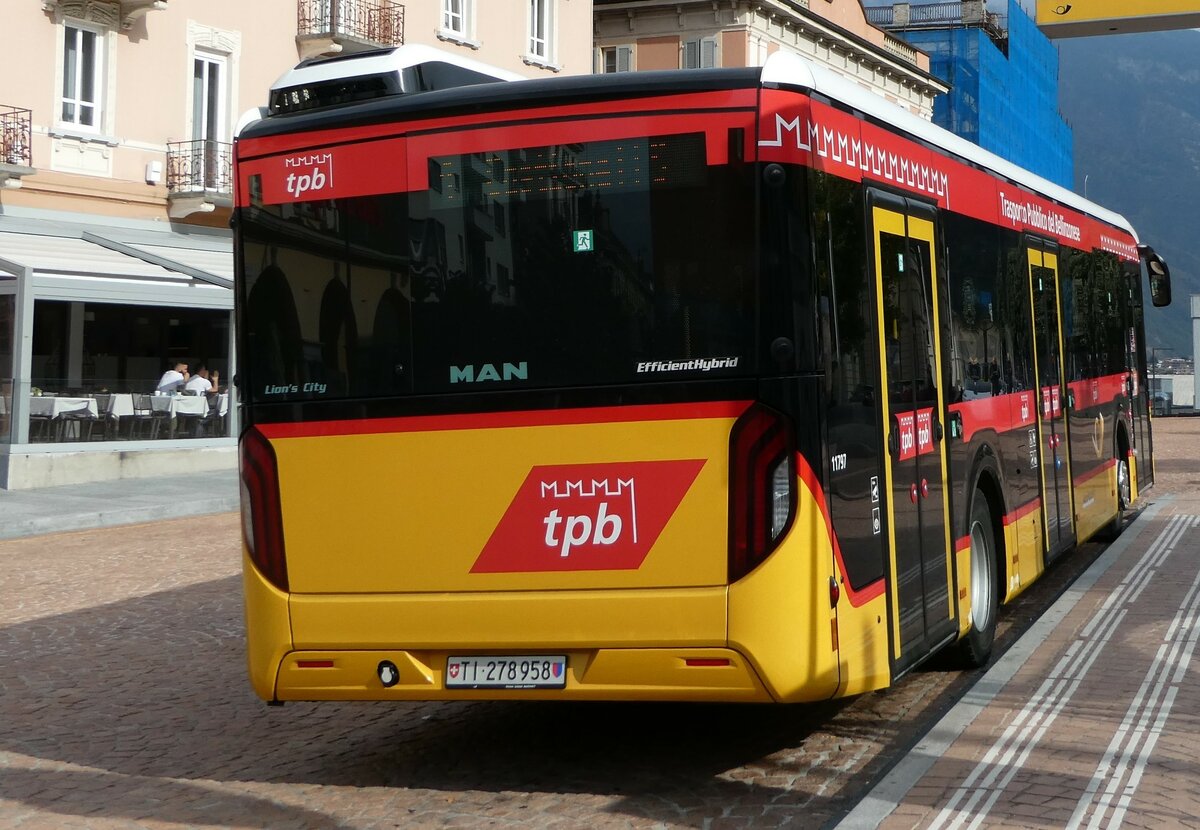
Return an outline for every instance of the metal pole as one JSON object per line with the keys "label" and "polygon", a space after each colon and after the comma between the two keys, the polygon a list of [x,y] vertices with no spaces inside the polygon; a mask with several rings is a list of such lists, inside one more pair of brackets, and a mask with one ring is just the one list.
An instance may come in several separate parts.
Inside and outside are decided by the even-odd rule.
{"label": "metal pole", "polygon": [[1193,345],[1193,351],[1192,355],[1193,361],[1193,411],[1200,411],[1200,402],[1195,399],[1195,369],[1198,345],[1200,342],[1200,295],[1193,294],[1190,298],[1190,315],[1192,319]]}

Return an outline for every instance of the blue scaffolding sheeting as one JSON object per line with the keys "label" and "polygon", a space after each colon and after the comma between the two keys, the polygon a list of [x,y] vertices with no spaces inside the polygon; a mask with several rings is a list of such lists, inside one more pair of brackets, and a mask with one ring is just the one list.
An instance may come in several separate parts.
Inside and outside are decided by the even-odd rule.
{"label": "blue scaffolding sheeting", "polygon": [[[1069,190],[1074,187],[1072,130],[1058,111],[1059,56],[1057,50],[1016,2],[1009,2],[1006,29],[999,25],[1002,18],[989,13],[980,17],[980,26],[962,21],[969,3],[941,3],[910,7],[903,22],[893,15],[893,7],[867,8],[868,18],[930,55],[930,72],[952,86],[950,93],[934,99],[933,122]],[[952,18],[947,13],[959,9]]]}

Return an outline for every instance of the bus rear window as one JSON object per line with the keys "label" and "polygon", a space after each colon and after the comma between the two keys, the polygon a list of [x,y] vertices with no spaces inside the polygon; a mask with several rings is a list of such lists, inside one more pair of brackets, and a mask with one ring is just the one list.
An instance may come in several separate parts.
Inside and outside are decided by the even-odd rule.
{"label": "bus rear window", "polygon": [[708,166],[703,133],[430,157],[426,190],[282,205],[253,204],[242,210],[243,321],[249,394],[258,401],[432,394],[498,388],[549,388],[750,374],[753,353],[754,247],[752,166]]}

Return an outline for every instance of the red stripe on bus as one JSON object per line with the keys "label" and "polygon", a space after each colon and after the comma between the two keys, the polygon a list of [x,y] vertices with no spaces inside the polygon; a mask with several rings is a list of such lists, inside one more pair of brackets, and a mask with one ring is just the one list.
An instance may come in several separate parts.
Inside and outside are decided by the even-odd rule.
{"label": "red stripe on bus", "polygon": [[[838,540],[833,528],[827,505],[826,496],[813,470],[802,454],[796,453],[797,465],[800,478],[810,492],[819,509],[833,549],[838,568],[843,575],[848,574]],[[885,588],[884,578],[879,579],[860,590],[854,590],[847,577],[844,583],[847,597],[853,607],[860,607],[882,595]]]}
{"label": "red stripe on bus", "polygon": [[937,150],[858,116],[791,90],[763,89],[759,130],[760,161],[802,164],[855,182],[867,180],[880,181],[935,201],[940,208],[982,220],[993,225],[1050,236],[1063,245],[1083,250],[1098,248],[1135,263],[1138,259],[1137,243],[1128,231],[1121,229],[957,159],[950,151]]}
{"label": "red stripe on bus", "polygon": [[[430,187],[429,163],[431,159],[477,152],[492,152],[550,145],[697,133],[705,134],[706,162],[712,166],[729,163],[728,129],[753,129],[752,113],[744,111],[699,112],[675,114],[644,113],[615,118],[519,124],[435,133],[423,133],[374,141],[349,141],[308,150],[245,160],[239,163],[239,206],[251,204],[250,177],[260,176],[257,199],[265,205],[426,190]],[[748,160],[753,161],[753,150],[747,147]]]}
{"label": "red stripe on bus", "polygon": [[691,420],[714,418],[737,419],[750,405],[750,401],[722,401],[718,402],[587,408],[562,410],[540,410],[454,415],[440,415],[259,424],[256,428],[268,438],[273,439],[349,435],[571,425],[642,421]]}
{"label": "red stripe on bus", "polygon": [[1096,467],[1078,476],[1074,479],[1076,485],[1081,485],[1100,474],[1105,472],[1112,468],[1116,463],[1115,459],[1109,459]]}
{"label": "red stripe on bus", "polygon": [[1035,393],[1031,390],[1027,390],[955,403],[950,406],[950,411],[957,414],[961,417],[963,428],[962,441],[969,442],[976,432],[989,429],[999,433],[1005,433],[1018,428],[1031,426],[1035,423],[1036,411]]}
{"label": "red stripe on bus", "polygon": [[[380,124],[242,139],[238,143],[238,157],[242,160],[279,153],[303,152],[329,145],[391,137],[417,132],[464,129],[476,126],[492,126],[500,117],[506,122],[541,120],[572,120],[597,115],[609,117],[641,113],[658,114],[672,110],[738,109],[755,110],[757,101],[757,88],[748,88],[668,95],[620,100],[609,100],[561,106],[520,109],[508,109],[441,118],[419,118],[407,120],[402,112],[393,120]],[[747,150],[752,151],[753,142],[747,140]]]}
{"label": "red stripe on bus", "polygon": [[1112,402],[1118,397],[1127,393],[1128,372],[1122,372],[1095,378],[1070,382],[1068,386],[1074,398],[1074,406],[1076,410],[1082,410]]}
{"label": "red stripe on bus", "polygon": [[[1017,522],[1032,513],[1040,509],[1042,501],[1040,497],[1037,497],[1023,505],[1008,513],[1004,516],[1002,521],[1004,526],[1007,527]],[[956,554],[969,548],[970,544],[970,536],[956,538],[954,549]]]}
{"label": "red stripe on bus", "polygon": [[1008,526],[1014,524],[1029,515],[1041,509],[1042,499],[1037,497],[1006,514],[1003,520],[1003,525]]}
{"label": "red stripe on bus", "polygon": [[[1055,408],[1051,395],[1052,387],[1045,387],[1043,397],[1050,400],[1049,412],[1044,401],[1038,401],[1034,389],[991,396],[952,404],[949,411],[960,415],[963,426],[963,440],[968,443],[977,431],[988,430],[1003,433],[1019,428],[1034,426],[1037,413],[1036,406],[1042,406],[1044,414],[1049,415],[1050,411],[1061,417],[1061,405]],[[1099,378],[1073,382],[1067,385],[1074,397],[1074,407],[1076,411],[1110,403],[1126,392],[1127,373],[1117,373]]]}

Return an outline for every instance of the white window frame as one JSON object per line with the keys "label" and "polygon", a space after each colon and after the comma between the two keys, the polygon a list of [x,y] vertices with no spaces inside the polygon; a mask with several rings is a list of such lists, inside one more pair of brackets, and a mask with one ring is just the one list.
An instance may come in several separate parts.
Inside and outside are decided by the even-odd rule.
{"label": "white window frame", "polygon": [[[634,71],[634,46],[629,44],[620,45],[602,46],[599,51],[598,74],[607,74]],[[608,58],[611,53],[614,57],[614,68],[611,73],[608,67]],[[624,68],[621,67],[624,62]]]}
{"label": "white window frame", "polygon": [[440,4],[438,28],[436,34],[439,39],[467,46],[473,49],[480,49],[481,43],[475,38],[476,18],[476,0],[441,0]]}
{"label": "white window frame", "polygon": [[[72,19],[63,20],[59,45],[61,50],[58,63],[58,81],[56,99],[56,125],[71,131],[90,134],[100,134],[105,132],[108,77],[109,51],[107,31],[102,27]],[[93,77],[93,99],[89,101],[79,97],[82,75],[83,61],[79,61],[74,69],[73,78],[76,95],[70,98],[65,94],[69,71],[68,64],[69,51],[66,44],[68,33],[72,30],[76,32],[75,43],[77,54],[82,57],[83,35],[94,38]],[[84,107],[91,107],[93,114],[93,124],[83,123],[81,116]],[[71,118],[64,117],[64,106],[74,104],[76,114]]]}
{"label": "white window frame", "polygon": [[[191,135],[193,140],[211,139],[229,144],[232,140],[229,130],[230,115],[229,90],[230,61],[228,55],[195,49],[192,56],[192,100]],[[211,85],[211,66],[218,69],[216,125],[211,130],[210,117],[207,104],[209,95],[204,94],[204,101],[200,102],[196,101],[195,70],[197,63],[202,63],[209,67],[205,70],[201,93],[206,93]],[[200,123],[197,123],[197,113],[201,114]]]}
{"label": "white window frame", "polygon": [[[186,136],[193,141],[214,141],[217,145],[204,145],[196,158],[197,167],[191,182],[201,184],[204,191],[222,192],[233,183],[227,177],[230,172],[222,162],[228,158],[228,149],[219,148],[219,144],[232,144],[239,103],[238,94],[243,36],[240,31],[220,29],[189,19],[186,34],[186,73],[187,85],[180,98],[182,123],[186,125]],[[215,128],[211,138],[206,134],[207,100],[198,103],[195,75],[197,61],[220,67],[217,83],[218,99]],[[210,88],[205,82],[199,91],[203,94]]]}
{"label": "white window frame", "polygon": [[524,63],[550,69],[557,72],[562,68],[556,63],[557,55],[557,0],[528,0],[527,7],[526,51]]}
{"label": "white window frame", "polygon": [[240,81],[242,34],[237,31],[219,29],[193,21],[188,21],[186,75],[188,86],[182,102],[185,109],[182,115],[189,130],[188,135],[193,138],[198,137],[197,127],[194,122],[196,111],[195,91],[193,81],[196,60],[209,61],[220,64],[223,70],[223,77],[220,82],[221,102],[220,121],[217,140],[228,143],[233,139],[232,130],[239,103],[237,92]]}
{"label": "white window frame", "polygon": [[[191,120],[191,134],[193,142],[205,142],[195,160],[199,165],[197,181],[202,182],[205,190],[220,190],[221,177],[219,144],[228,144],[233,141],[229,131],[230,116],[229,97],[229,85],[230,63],[229,56],[196,49],[192,53],[191,96],[192,101]],[[209,90],[214,88],[211,77],[213,66],[217,69],[215,88],[217,94],[216,113],[208,113]],[[197,64],[204,64],[203,78],[197,91],[195,69]],[[197,101],[197,92],[204,97]],[[215,125],[211,119],[215,117]]]}
{"label": "white window frame", "polygon": [[681,67],[685,69],[710,68],[717,66],[717,37],[710,36],[688,39],[682,44]]}

